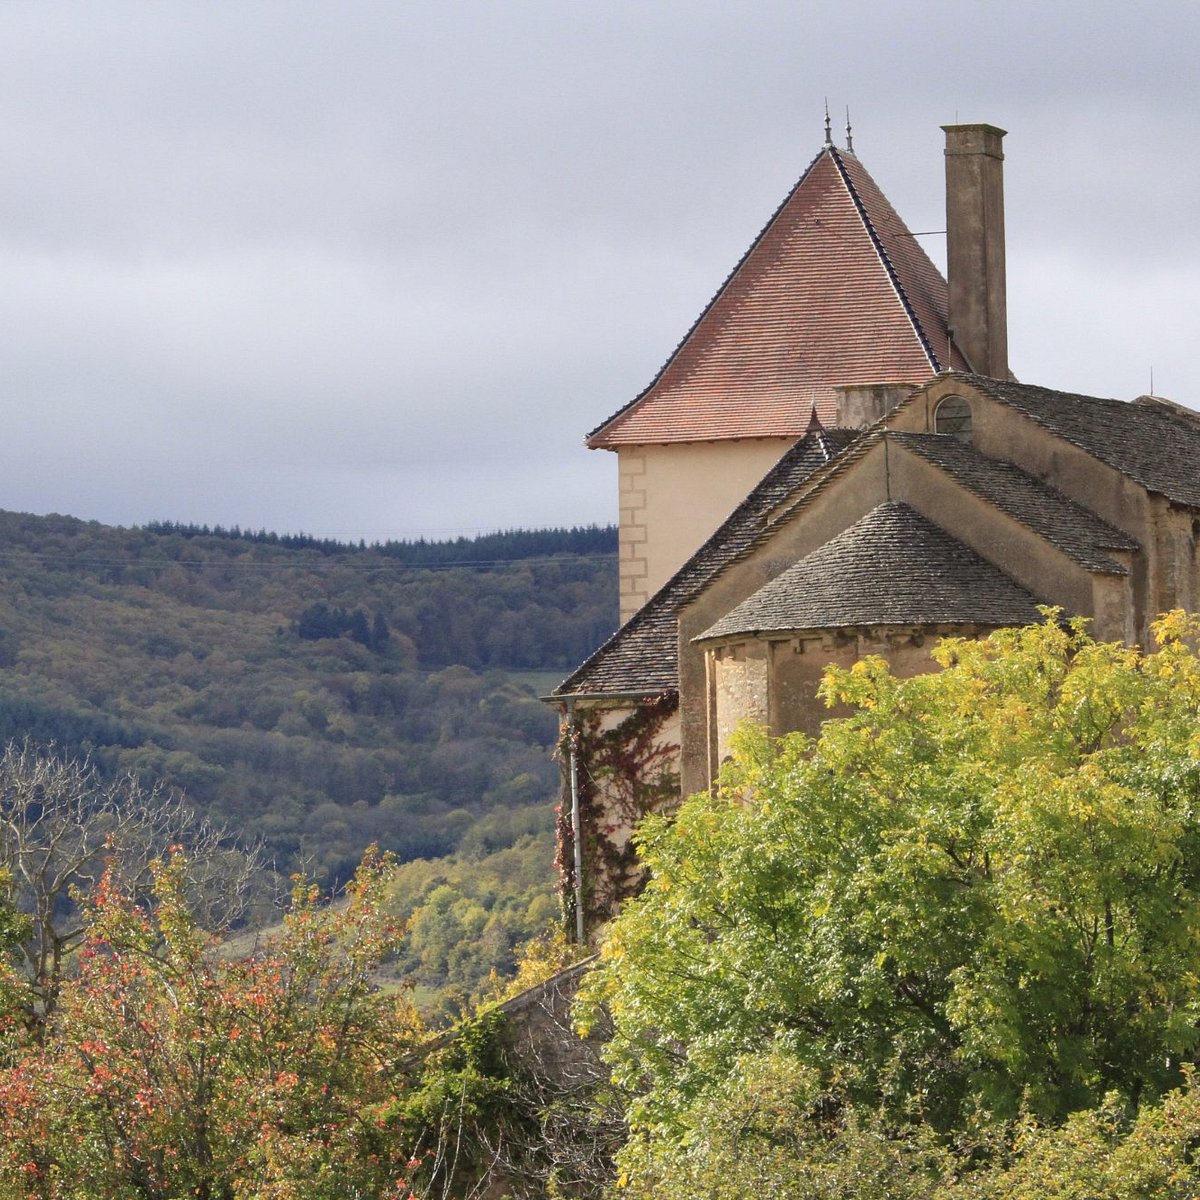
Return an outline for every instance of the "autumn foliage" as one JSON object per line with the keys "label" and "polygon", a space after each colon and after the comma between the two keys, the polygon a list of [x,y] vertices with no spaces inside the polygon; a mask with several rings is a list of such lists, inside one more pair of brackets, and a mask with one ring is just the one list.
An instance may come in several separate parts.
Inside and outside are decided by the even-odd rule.
{"label": "autumn foliage", "polygon": [[314,886],[297,879],[282,934],[259,952],[242,957],[227,956],[197,924],[184,901],[187,863],[178,848],[156,865],[152,906],[139,908],[108,874],[88,901],[88,936],[42,1045],[10,1026],[6,1068],[0,1074],[0,1196],[7,1200],[65,1200],[69,1197],[222,1198],[408,1197],[410,1178],[422,1159],[404,1125],[401,1065],[422,1041],[422,1029],[400,994],[382,995],[372,984],[371,974],[401,933],[380,908],[388,860],[369,852],[340,905],[322,906]]}

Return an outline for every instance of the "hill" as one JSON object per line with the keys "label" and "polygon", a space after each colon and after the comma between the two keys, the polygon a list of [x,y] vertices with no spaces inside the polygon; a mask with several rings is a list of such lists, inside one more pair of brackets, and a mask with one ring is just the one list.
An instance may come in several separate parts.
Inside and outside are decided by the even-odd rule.
{"label": "hill", "polygon": [[185,790],[195,806],[249,838],[262,837],[272,862],[283,872],[305,863],[327,887],[345,878],[368,842],[377,841],[406,859],[494,852],[517,844],[542,847],[553,818],[555,719],[536,696],[616,626],[616,535],[613,529],[527,531],[442,543],[416,542],[355,546],[309,538],[159,523],[147,528],[114,528],[66,517],[0,513],[0,737],[52,742],[68,753],[89,754],[105,772],[131,771]]}

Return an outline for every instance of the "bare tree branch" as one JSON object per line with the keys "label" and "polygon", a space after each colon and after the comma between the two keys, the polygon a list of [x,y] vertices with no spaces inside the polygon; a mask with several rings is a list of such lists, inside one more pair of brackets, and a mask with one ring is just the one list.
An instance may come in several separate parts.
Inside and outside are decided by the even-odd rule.
{"label": "bare tree branch", "polygon": [[39,1024],[53,1011],[67,964],[82,935],[77,899],[87,894],[111,862],[130,895],[142,896],[150,885],[150,863],[173,844],[185,845],[192,866],[191,900],[208,929],[228,929],[245,910],[262,861],[259,847],[239,848],[224,829],[197,815],[181,794],[157,785],[146,787],[133,774],[106,781],[88,759],[60,758],[51,747],[43,750],[26,742],[9,744],[0,758],[0,866],[11,871],[12,904],[32,919],[32,935],[18,952],[30,988],[29,1016]]}

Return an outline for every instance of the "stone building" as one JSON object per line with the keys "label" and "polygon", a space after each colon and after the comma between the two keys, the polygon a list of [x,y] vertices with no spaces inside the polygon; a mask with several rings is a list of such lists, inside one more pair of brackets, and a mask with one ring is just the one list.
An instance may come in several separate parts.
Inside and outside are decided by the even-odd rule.
{"label": "stone building", "polygon": [[587,446],[617,453],[620,497],[621,619],[626,620],[663,585],[807,428],[813,410],[826,426],[839,419],[839,386],[874,385],[917,385],[942,369],[966,369],[968,362],[947,330],[947,284],[854,154],[826,143],[649,386],[587,437]]}
{"label": "stone building", "polygon": [[581,935],[609,915],[641,882],[629,836],[641,815],[712,784],[735,728],[747,719],[777,733],[816,729],[828,715],[815,696],[824,668],[879,653],[902,675],[932,669],[930,649],[942,635],[973,636],[1037,619],[1041,604],[1089,618],[1098,637],[1144,644],[1153,618],[1170,607],[1200,608],[1200,415],[1152,396],[1129,402],[1069,394],[1016,382],[1008,371],[1005,324],[1001,130],[974,125],[946,127],[948,287],[851,152],[827,143],[649,388],[591,435],[588,443],[620,455],[622,627],[551,696],[563,714],[564,803],[560,842],[565,887]]}

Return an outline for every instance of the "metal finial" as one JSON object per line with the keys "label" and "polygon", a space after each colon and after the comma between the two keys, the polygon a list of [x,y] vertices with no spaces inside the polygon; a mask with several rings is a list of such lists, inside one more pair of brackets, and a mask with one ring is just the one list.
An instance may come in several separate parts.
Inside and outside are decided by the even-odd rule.
{"label": "metal finial", "polygon": [[852,128],[851,125],[849,108],[847,104],[846,111],[846,125],[845,129],[846,135],[846,151],[853,154]]}
{"label": "metal finial", "polygon": [[819,418],[815,400],[813,400],[810,418],[805,432],[806,435],[824,433],[824,427]]}
{"label": "metal finial", "polygon": [[825,141],[824,143],[826,147],[832,147],[831,122],[827,97],[825,100]]}

